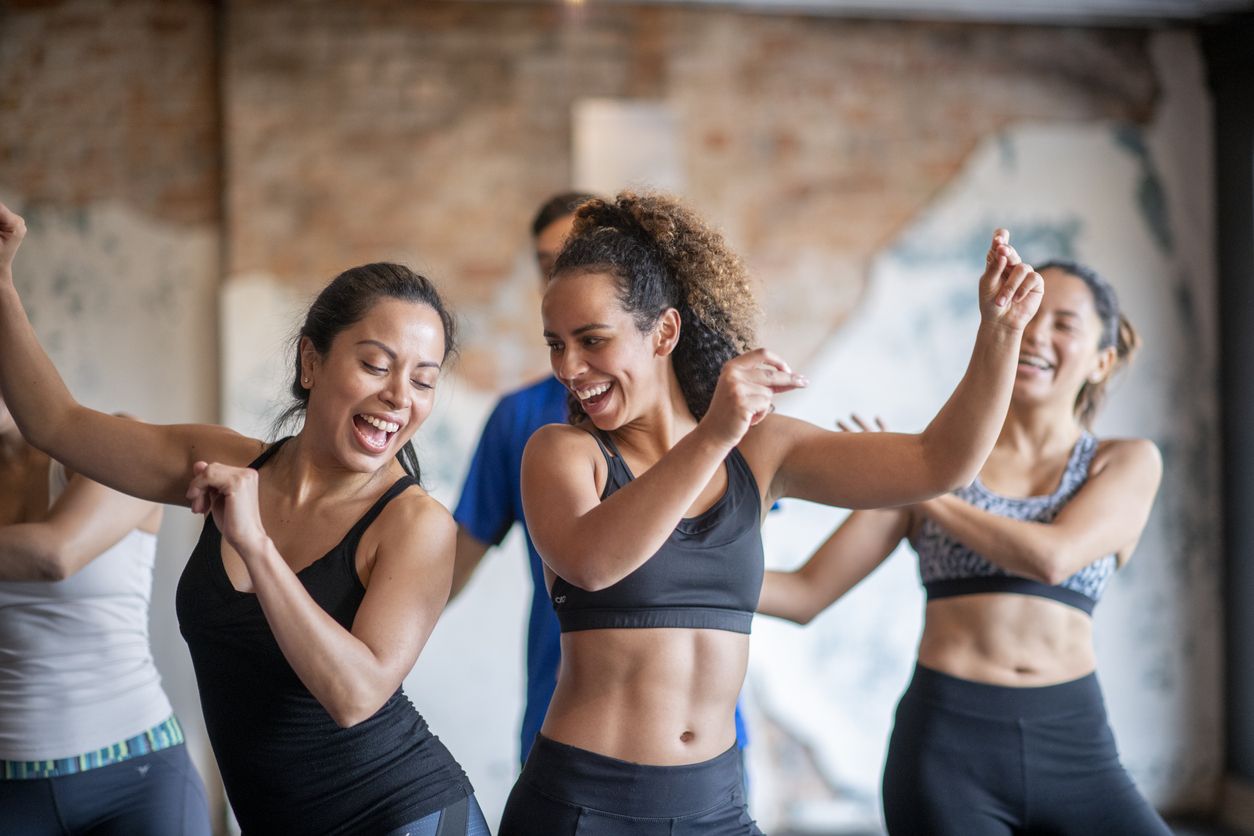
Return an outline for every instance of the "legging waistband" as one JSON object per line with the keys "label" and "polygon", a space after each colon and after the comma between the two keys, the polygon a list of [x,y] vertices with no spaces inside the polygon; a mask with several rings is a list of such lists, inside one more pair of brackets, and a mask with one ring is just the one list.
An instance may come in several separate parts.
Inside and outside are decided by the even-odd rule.
{"label": "legging waistband", "polygon": [[172,715],[167,719],[135,736],[102,748],[74,756],[58,759],[31,761],[0,760],[0,779],[9,780],[40,779],[64,776],[110,765],[184,743],[184,734],[176,717]]}
{"label": "legging waistband", "polygon": [[621,760],[565,744],[537,735],[520,778],[538,791],[559,801],[589,807],[606,812],[640,817],[661,818],[681,817],[705,811],[715,804],[724,803],[741,784],[740,754],[734,745],[722,754],[701,763],[672,766],[644,765]]}
{"label": "legging waistband", "polygon": [[1046,686],[1024,687],[1003,686],[966,680],[917,664],[903,699],[922,700],[943,708],[973,715],[1002,719],[1042,719],[1082,711],[1105,711],[1103,695],[1095,672],[1073,680]]}

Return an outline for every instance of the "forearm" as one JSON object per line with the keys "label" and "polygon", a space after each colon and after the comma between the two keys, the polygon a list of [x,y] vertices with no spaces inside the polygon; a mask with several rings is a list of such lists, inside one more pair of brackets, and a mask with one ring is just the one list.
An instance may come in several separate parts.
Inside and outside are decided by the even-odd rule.
{"label": "forearm", "polygon": [[66,434],[64,430],[78,405],[40,345],[12,281],[11,272],[0,276],[0,386],[5,402],[26,439],[33,445],[46,451],[55,446],[54,440]]}
{"label": "forearm", "polygon": [[578,587],[592,591],[610,586],[633,572],[661,548],[685,514],[709,483],[729,452],[725,446],[709,441],[698,429],[682,439],[646,472],[582,514],[561,520],[543,513],[543,523],[530,529],[546,562],[557,574]]}
{"label": "forearm", "polygon": [[0,581],[28,581],[49,582],[63,580],[67,575],[57,558],[56,544],[48,542],[48,538],[41,535],[39,524],[15,524],[0,528]]}
{"label": "forearm", "polygon": [[306,687],[341,728],[351,726],[372,716],[398,687],[399,680],[367,645],[338,623],[314,601],[268,539],[246,563],[257,597],[276,640],[286,659]]}
{"label": "forearm", "polygon": [[764,578],[763,585],[757,609],[758,613],[791,621],[803,625],[809,623],[823,608],[822,604],[814,600],[814,590],[799,571],[766,571]]}
{"label": "forearm", "polygon": [[951,495],[925,503],[926,513],[955,539],[990,562],[1011,573],[1052,585],[1061,581],[1068,575],[1069,553],[1065,540],[1052,524],[1011,519],[979,509]]}
{"label": "forearm", "polygon": [[935,489],[934,495],[956,489],[973,481],[991,451],[1003,425],[1015,378],[1021,337],[1020,332],[996,323],[982,322],[967,370],[949,399],[922,434],[924,460]]}

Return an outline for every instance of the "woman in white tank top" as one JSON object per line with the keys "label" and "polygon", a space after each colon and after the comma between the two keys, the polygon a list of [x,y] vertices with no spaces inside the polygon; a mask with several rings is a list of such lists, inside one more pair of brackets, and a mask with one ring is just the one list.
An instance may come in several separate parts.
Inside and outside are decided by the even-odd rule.
{"label": "woman in white tank top", "polygon": [[149,604],[161,508],[73,475],[26,443],[0,399],[0,831],[34,836],[82,833],[157,836],[210,833],[204,789],[187,756],[181,730],[159,681],[148,641]]}

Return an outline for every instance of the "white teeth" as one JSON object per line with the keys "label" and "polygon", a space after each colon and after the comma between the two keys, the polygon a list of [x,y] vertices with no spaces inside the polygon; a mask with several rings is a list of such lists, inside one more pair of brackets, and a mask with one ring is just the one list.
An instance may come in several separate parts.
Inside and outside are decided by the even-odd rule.
{"label": "white teeth", "polygon": [[400,424],[379,419],[369,415],[363,414],[359,416],[367,423],[386,432],[392,433],[398,431]]}
{"label": "white teeth", "polygon": [[577,397],[581,400],[586,400],[606,392],[612,385],[607,382],[589,388],[584,390],[575,390]]}
{"label": "white teeth", "polygon": [[1019,362],[1024,365],[1028,365],[1040,369],[1047,370],[1053,367],[1050,364],[1039,358],[1022,355]]}

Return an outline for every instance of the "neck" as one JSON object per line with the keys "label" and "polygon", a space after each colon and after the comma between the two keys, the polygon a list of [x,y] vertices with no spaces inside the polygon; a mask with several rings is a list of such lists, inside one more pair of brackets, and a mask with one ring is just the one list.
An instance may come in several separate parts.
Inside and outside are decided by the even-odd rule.
{"label": "neck", "polygon": [[1073,447],[1084,430],[1069,405],[1020,405],[1012,401],[996,446],[1023,453],[1046,453]]}
{"label": "neck", "polygon": [[293,506],[319,500],[352,497],[368,490],[381,479],[387,477],[389,468],[385,466],[376,471],[365,473],[346,469],[311,438],[308,430],[302,427],[302,431],[284,445],[271,464],[284,484],[283,494]]}
{"label": "neck", "polygon": [[697,422],[690,411],[672,367],[667,365],[667,385],[664,394],[641,415],[613,432],[620,447],[627,446],[651,463],[658,460],[696,427]]}

